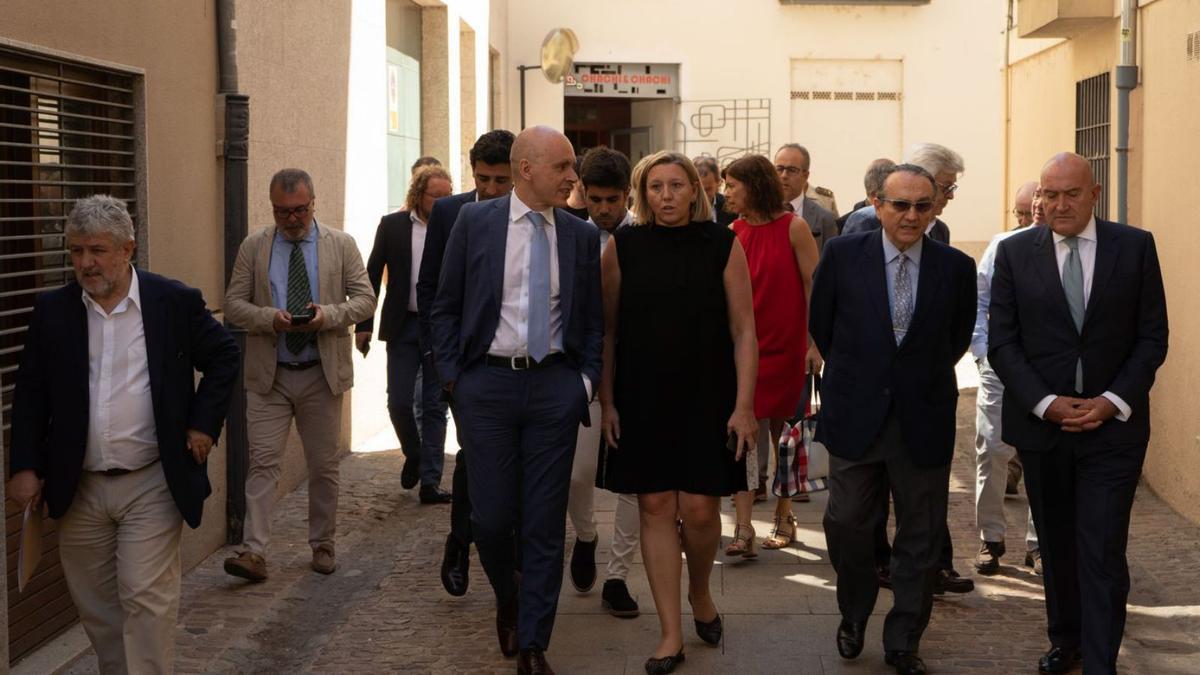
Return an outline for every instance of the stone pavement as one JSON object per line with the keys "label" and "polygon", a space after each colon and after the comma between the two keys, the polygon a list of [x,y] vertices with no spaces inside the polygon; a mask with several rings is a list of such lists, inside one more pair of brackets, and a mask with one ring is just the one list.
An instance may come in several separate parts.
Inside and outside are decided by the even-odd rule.
{"label": "stone pavement", "polygon": [[[253,586],[224,575],[221,562],[229,550],[218,551],[185,576],[177,636],[178,672],[298,673],[315,672],[513,673],[515,665],[499,655],[494,634],[493,597],[474,555],[470,591],[464,598],[451,598],[442,589],[437,572],[448,521],[448,506],[419,506],[415,493],[399,489],[402,455],[392,451],[348,456],[342,464],[337,573],[327,577],[310,572],[305,522],[307,496],[303,487],[282,500],[275,517],[269,581]],[[708,648],[687,631],[685,673],[891,673],[882,661],[881,626],[891,595],[882,590],[863,656],[852,662],[837,657],[833,636],[838,621],[833,582],[820,523],[826,496],[818,493],[811,504],[794,505],[801,527],[799,543],[783,551],[763,551],[759,560],[719,565],[713,575],[714,595],[727,624],[723,648]],[[973,389],[960,399],[958,444],[951,489],[951,525],[960,572],[977,577],[975,593],[937,599],[921,653],[934,673],[1034,673],[1036,660],[1046,646],[1040,579],[1021,565],[1025,498],[1007,499],[1010,552],[999,575],[987,579],[972,574],[969,561],[978,549],[973,516]],[[1129,618],[1120,665],[1123,672],[1153,674],[1200,672],[1200,584],[1200,528],[1180,518],[1143,486],[1135,506],[1129,555],[1133,579]],[[575,593],[566,579],[549,659],[560,673],[638,673],[657,641],[657,619],[641,565],[630,576],[631,589],[642,605],[642,616],[628,621],[609,617],[600,608],[599,586],[586,596]],[[615,499],[598,491],[599,563],[604,564]],[[758,504],[754,521],[760,537],[770,528],[771,504]],[[67,672],[92,674],[97,668],[90,652]],[[723,504],[726,538],[733,534],[732,508]]]}

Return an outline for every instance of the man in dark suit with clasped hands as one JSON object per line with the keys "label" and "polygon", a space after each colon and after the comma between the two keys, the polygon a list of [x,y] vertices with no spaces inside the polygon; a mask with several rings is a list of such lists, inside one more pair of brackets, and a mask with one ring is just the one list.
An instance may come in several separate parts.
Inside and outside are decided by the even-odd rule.
{"label": "man in dark suit with clasped hands", "polygon": [[[436,296],[431,313],[435,362],[446,390],[453,399],[469,452],[468,477],[472,503],[472,530],[480,558],[498,599],[497,628],[502,652],[512,656],[519,650],[518,673],[552,673],[544,653],[549,645],[563,573],[565,518],[577,427],[588,422],[588,403],[600,376],[603,329],[597,229],[563,209],[576,181],[573,147],[563,134],[546,126],[524,129],[512,146],[514,190],[508,197],[463,206],[448,240]],[[514,527],[521,553],[521,581],[515,579]]]}
{"label": "man in dark suit with clasped hands", "polygon": [[883,517],[889,491],[895,504],[897,527],[890,567],[895,600],[883,626],[885,661],[903,675],[925,674],[925,666],[917,654],[921,635],[929,620],[938,561],[943,544],[958,392],[953,368],[969,346],[976,309],[974,263],[965,254],[933,240],[925,233],[934,211],[936,189],[933,176],[920,166],[904,164],[891,168],[874,203],[882,224],[879,230],[836,237],[827,242],[815,276],[810,312],[810,333],[826,362],[817,437],[830,452],[830,496],[823,523],[831,560],[837,576],[837,596],[842,618],[836,637],[840,655],[855,659],[862,651],[866,623],[878,597],[874,534]]}
{"label": "man in dark suit with clasped hands", "polygon": [[1003,440],[1016,447],[1021,458],[1042,555],[1050,649],[1039,661],[1040,672],[1065,673],[1081,659],[1086,673],[1114,673],[1124,627],[1130,580],[1125,555],[1132,503],[1150,435],[1149,391],[1167,352],[1168,325],[1164,290],[1153,235],[1142,230],[1093,217],[1094,205],[1101,192],[1086,158],[1061,152],[1043,166],[1040,182],[1047,225],[1006,239],[998,248],[990,304],[988,359],[1005,385],[1002,414]]}

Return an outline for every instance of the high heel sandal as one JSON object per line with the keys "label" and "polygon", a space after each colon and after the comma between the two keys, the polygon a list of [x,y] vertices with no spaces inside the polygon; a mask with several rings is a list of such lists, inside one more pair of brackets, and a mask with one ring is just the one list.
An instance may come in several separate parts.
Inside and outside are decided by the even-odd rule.
{"label": "high heel sandal", "polygon": [[650,657],[645,663],[645,672],[649,675],[664,675],[668,673],[672,673],[678,665],[682,664],[685,660],[685,656],[682,646],[677,654],[661,658]]}
{"label": "high heel sandal", "polygon": [[794,515],[789,514],[785,521],[778,516],[774,520],[774,524],[770,535],[763,541],[762,546],[765,549],[774,550],[786,547],[792,543],[796,535],[796,520]]}
{"label": "high heel sandal", "polygon": [[745,559],[754,559],[758,557],[755,540],[755,531],[752,525],[748,525],[736,524],[735,531],[733,539],[730,544],[726,547],[724,552],[726,556],[733,557],[740,556]]}

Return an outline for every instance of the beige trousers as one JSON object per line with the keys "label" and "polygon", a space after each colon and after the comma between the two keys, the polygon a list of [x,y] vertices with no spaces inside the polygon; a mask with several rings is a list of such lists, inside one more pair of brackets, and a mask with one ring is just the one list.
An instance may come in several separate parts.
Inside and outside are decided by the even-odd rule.
{"label": "beige trousers", "polygon": [[72,504],[59,523],[58,538],[63,571],[73,600],[79,611],[82,624],[98,656],[100,672],[106,674],[170,673],[173,669],[174,632],[179,603],[181,568],[179,549],[182,518],[167,486],[160,462],[127,474],[111,477],[84,471]]}
{"label": "beige trousers", "polygon": [[[568,513],[578,538],[588,543],[597,539],[597,529],[594,514],[594,495],[601,438],[601,407],[598,400],[593,400],[589,408],[591,427],[579,426],[576,449],[573,462],[568,504]],[[636,495],[619,494],[614,517],[614,530],[611,548],[612,556],[608,564],[606,578],[625,580],[634,560],[634,555],[639,543],[640,523]]]}
{"label": "beige trousers", "polygon": [[277,368],[273,389],[265,395],[247,391],[247,426],[249,446],[249,469],[246,484],[247,515],[244,525],[244,545],[247,550],[265,557],[270,535],[270,521],[280,475],[280,458],[285,448],[293,418],[300,436],[308,470],[309,526],[309,544],[313,549],[326,548],[333,551],[339,488],[338,439],[341,426],[342,394],[332,395],[320,365],[299,371]]}

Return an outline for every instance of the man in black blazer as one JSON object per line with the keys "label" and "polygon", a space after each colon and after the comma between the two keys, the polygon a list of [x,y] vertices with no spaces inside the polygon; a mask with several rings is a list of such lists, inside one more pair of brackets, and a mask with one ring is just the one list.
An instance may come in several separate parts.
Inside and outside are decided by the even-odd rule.
{"label": "man in black blazer", "polygon": [[1132,505],[1150,433],[1149,391],[1167,352],[1168,326],[1164,289],[1153,236],[1147,231],[1095,218],[1091,213],[1101,192],[1084,157],[1062,152],[1044,165],[1040,182],[1048,227],[1032,229],[1002,241],[997,252],[989,320],[989,360],[1005,385],[1002,414],[1003,440],[1017,448],[1025,469],[1025,478],[1042,554],[1050,650],[1038,661],[1041,672],[1066,673],[1081,658],[1086,673],[1114,673],[1124,627],[1130,579],[1125,554]]}
{"label": "man in black blazer", "polygon": [[[424,250],[417,279],[416,292],[422,344],[432,345],[431,310],[438,286],[446,244],[462,207],[466,204],[498,198],[508,194],[512,188],[510,153],[515,136],[508,130],[496,129],[481,135],[469,152],[469,157],[476,189],[436,200],[430,212]],[[451,406],[459,436],[459,450],[452,479],[451,527],[445,543],[441,571],[441,579],[444,587],[450,595],[461,596],[467,592],[469,581],[470,545],[472,541],[470,522],[471,507],[461,423],[456,410]]]}
{"label": "man in black blazer", "polygon": [[[563,209],[576,180],[573,148],[565,136],[547,126],[524,129],[511,148],[515,190],[507,197],[463,207],[448,243],[437,294],[432,310],[435,360],[440,375],[457,408],[469,457],[468,474],[473,506],[471,518],[476,547],[497,599],[497,630],[502,652],[511,657],[519,649],[518,673],[552,673],[545,659],[554,623],[563,570],[566,507],[578,424],[588,424],[588,403],[600,375],[603,322],[600,287],[598,230]],[[520,544],[521,578],[517,584],[514,540]]]}
{"label": "man in black blazer", "polygon": [[[387,291],[382,307],[380,340],[387,342],[387,408],[405,457],[400,486],[410,490],[420,481],[419,499],[422,504],[442,504],[451,502],[451,493],[441,490],[446,424],[446,405],[433,364],[428,342],[422,341],[418,318],[416,284],[426,242],[430,212],[436,200],[450,195],[452,188],[451,176],[441,166],[424,166],[413,175],[406,197],[405,209],[385,216],[381,219],[366,267],[370,282],[378,298],[385,268],[388,276]],[[356,326],[356,346],[365,356],[374,328],[374,315]],[[414,386],[420,373],[422,388],[420,420],[414,416]]]}
{"label": "man in black blazer", "polygon": [[926,672],[918,653],[920,637],[929,620],[946,516],[950,463],[954,448],[957,389],[954,366],[968,348],[974,323],[976,296],[973,262],[968,256],[925,236],[936,193],[932,175],[920,167],[906,164],[892,169],[874,203],[882,218],[882,231],[838,236],[827,243],[815,276],[810,313],[810,334],[826,361],[817,436],[830,452],[830,498],[823,522],[831,559],[837,576],[837,596],[842,618],[836,637],[841,656],[854,659],[862,650],[865,626],[877,598],[874,533],[884,517],[889,490],[896,505],[897,528],[890,568],[895,600],[883,630],[886,661],[904,675]]}
{"label": "man in black blazer", "polygon": [[[131,267],[135,233],[124,203],[104,194],[78,200],[67,220],[65,232],[76,280],[37,298],[26,338],[14,394],[9,496],[20,506],[47,504],[50,516],[59,520],[58,540],[64,576],[103,672],[170,672],[180,588],[180,524],[199,527],[204,500],[211,492],[205,461],[221,430],[240,368],[238,347],[228,332],[210,316],[200,292],[181,283]],[[193,381],[196,370],[204,374],[198,385]]]}

